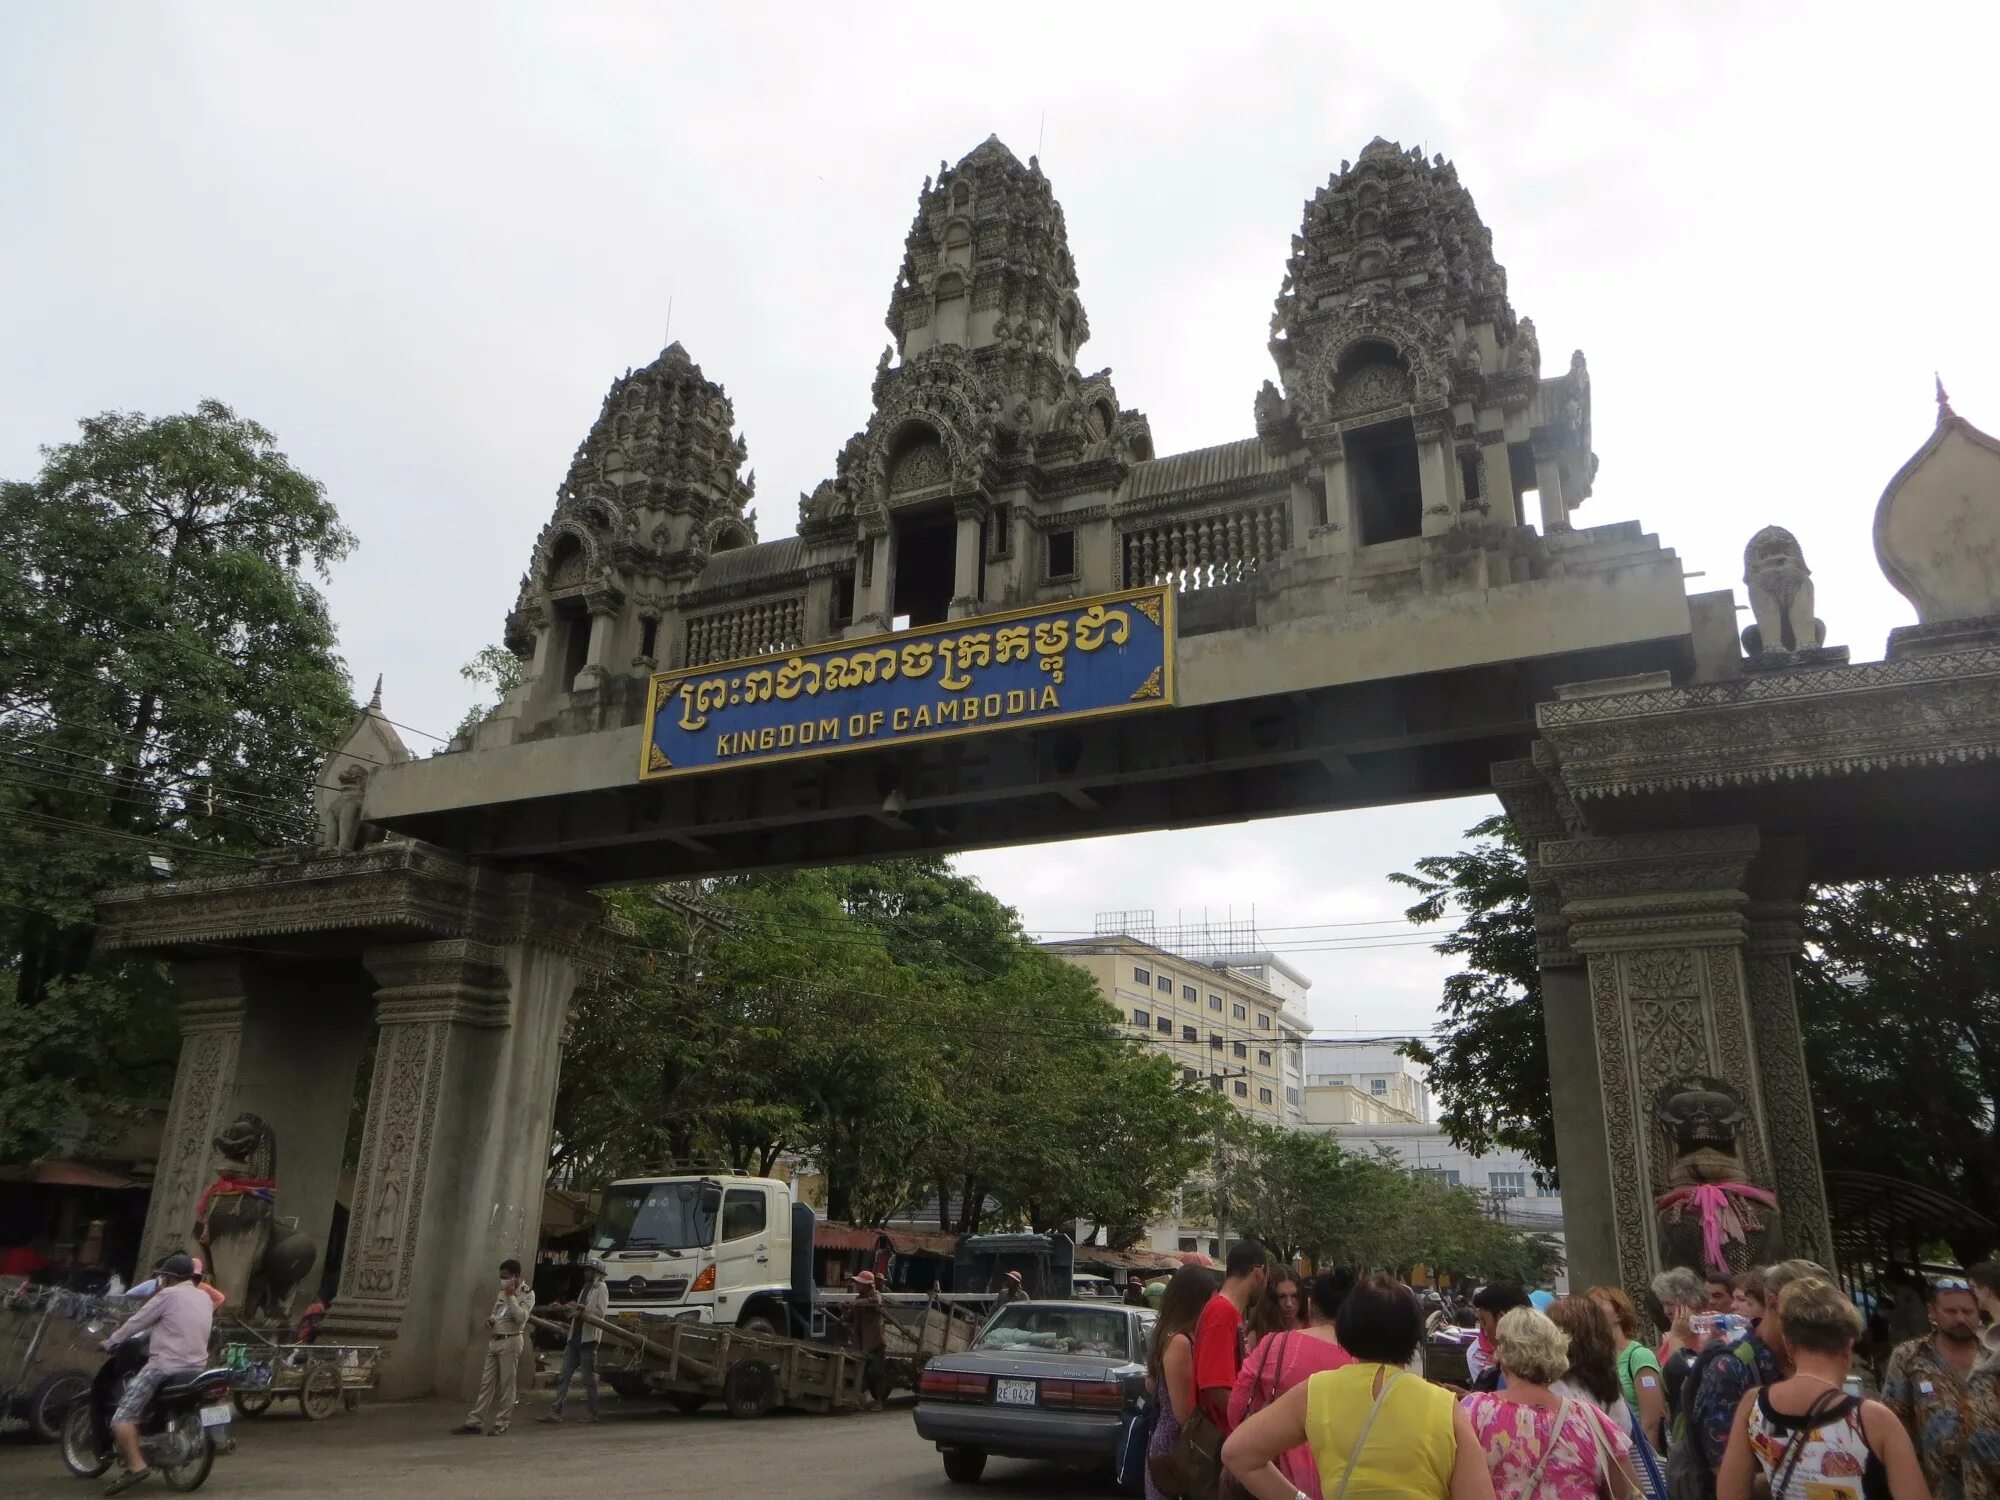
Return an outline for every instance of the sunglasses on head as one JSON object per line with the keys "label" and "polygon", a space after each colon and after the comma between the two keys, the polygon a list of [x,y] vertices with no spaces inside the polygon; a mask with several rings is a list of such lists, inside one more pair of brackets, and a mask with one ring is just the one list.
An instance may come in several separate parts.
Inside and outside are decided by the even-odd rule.
{"label": "sunglasses on head", "polygon": [[1939,1278],[1932,1282],[1933,1292],[1956,1291],[1972,1291],[1971,1282],[1961,1278]]}

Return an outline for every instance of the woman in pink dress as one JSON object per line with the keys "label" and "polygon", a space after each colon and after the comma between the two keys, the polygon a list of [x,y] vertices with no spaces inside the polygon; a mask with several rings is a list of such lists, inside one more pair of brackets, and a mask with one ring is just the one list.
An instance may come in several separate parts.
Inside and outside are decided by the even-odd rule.
{"label": "woman in pink dress", "polygon": [[[1268,1407],[1280,1396],[1315,1373],[1353,1363],[1352,1357],[1338,1344],[1336,1318],[1340,1303],[1355,1284],[1351,1270],[1326,1271],[1312,1278],[1305,1295],[1307,1327],[1271,1333],[1261,1340],[1240,1371],[1226,1412],[1232,1432],[1251,1413]],[[1279,1455],[1275,1462],[1287,1480],[1309,1500],[1323,1500],[1317,1469],[1309,1446],[1303,1444]]]}
{"label": "woman in pink dress", "polygon": [[1496,1358],[1506,1378],[1503,1390],[1469,1394],[1461,1403],[1484,1452],[1497,1500],[1625,1500],[1643,1494],[1632,1465],[1630,1438],[1592,1402],[1562,1396],[1550,1389],[1568,1369],[1568,1338],[1545,1314],[1528,1307],[1507,1312],[1496,1329]]}

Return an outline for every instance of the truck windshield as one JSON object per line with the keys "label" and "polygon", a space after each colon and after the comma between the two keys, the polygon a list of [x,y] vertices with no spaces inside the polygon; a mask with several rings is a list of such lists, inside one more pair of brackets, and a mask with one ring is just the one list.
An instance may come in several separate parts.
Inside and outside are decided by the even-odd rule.
{"label": "truck windshield", "polygon": [[595,1246],[599,1252],[632,1249],[683,1250],[712,1245],[721,1194],[719,1185],[711,1182],[679,1181],[675,1182],[617,1185],[605,1192]]}

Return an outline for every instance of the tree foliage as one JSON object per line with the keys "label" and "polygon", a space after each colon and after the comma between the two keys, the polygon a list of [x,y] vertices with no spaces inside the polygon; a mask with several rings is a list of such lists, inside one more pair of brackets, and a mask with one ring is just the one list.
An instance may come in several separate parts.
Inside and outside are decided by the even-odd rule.
{"label": "tree foliage", "polygon": [[1405,1171],[1392,1154],[1370,1158],[1344,1151],[1331,1136],[1283,1130],[1244,1119],[1226,1128],[1215,1174],[1216,1210],[1237,1234],[1260,1240],[1285,1258],[1303,1254],[1322,1264],[1346,1264],[1406,1272],[1419,1265],[1472,1278],[1544,1279],[1560,1265],[1551,1241],[1502,1223],[1475,1194],[1431,1174]]}
{"label": "tree foliage", "polygon": [[935,1211],[941,1229],[965,1233],[1004,1224],[1046,1230],[1086,1219],[1129,1244],[1204,1159],[1220,1100],[1182,1083],[1174,1066],[1125,1040],[1086,973],[1032,946],[1013,911],[939,860],[919,860],[729,879],[667,893],[627,892],[616,899],[636,931],[613,973],[578,999],[567,1038],[553,1173],[577,1187],[668,1162],[721,1159],[747,1170],[766,1170],[788,1152],[824,1177],[829,1215],[865,1225],[920,1206]]}
{"label": "tree foliage", "polygon": [[324,601],[312,582],[353,544],[319,484],[294,468],[266,429],[209,400],[190,413],[156,419],[114,412],[82,421],[78,440],[47,450],[37,478],[0,484],[0,873],[0,1045],[0,1155],[36,1150],[113,1096],[162,1097],[171,1077],[172,1035],[152,966],[93,957],[92,900],[104,888],[168,868],[201,871],[233,866],[250,852],[306,836],[314,769],[354,711]]}
{"label": "tree foliage", "polygon": [[1526,1156],[1544,1182],[1555,1182],[1556,1161],[1548,1060],[1535,932],[1524,855],[1509,820],[1495,815],[1467,830],[1468,848],[1418,861],[1416,874],[1396,873],[1388,878],[1422,897],[1405,912],[1412,923],[1427,924],[1455,914],[1461,925],[1437,945],[1437,952],[1463,960],[1466,966],[1446,979],[1436,1041],[1407,1043],[1403,1053],[1427,1067],[1442,1110],[1439,1123],[1453,1142],[1477,1155],[1503,1149]]}

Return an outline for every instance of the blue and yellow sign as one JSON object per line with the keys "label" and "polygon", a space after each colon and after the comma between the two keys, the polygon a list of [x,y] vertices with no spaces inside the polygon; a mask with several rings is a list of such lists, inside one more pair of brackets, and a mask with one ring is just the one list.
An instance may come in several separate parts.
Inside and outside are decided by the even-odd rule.
{"label": "blue and yellow sign", "polygon": [[641,776],[646,779],[1062,721],[1173,703],[1172,591],[1151,587],[1048,607],[971,618],[945,625],[668,672],[652,678]]}

